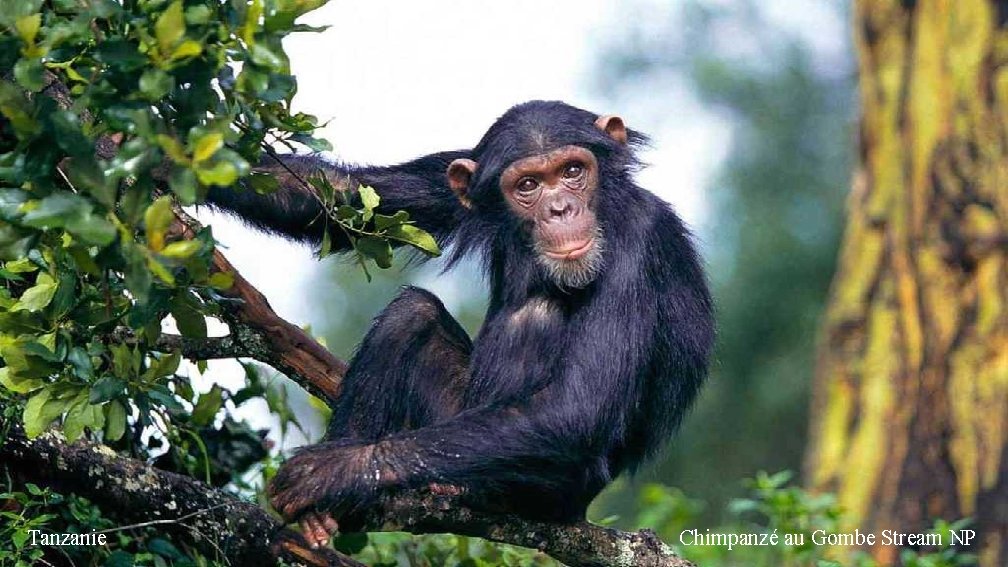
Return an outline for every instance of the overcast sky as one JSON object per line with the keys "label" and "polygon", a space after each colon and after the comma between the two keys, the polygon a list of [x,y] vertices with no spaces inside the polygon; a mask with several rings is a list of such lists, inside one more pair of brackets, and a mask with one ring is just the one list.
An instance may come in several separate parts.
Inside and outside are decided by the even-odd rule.
{"label": "overcast sky", "polygon": [[[644,158],[653,165],[640,174],[641,184],[674,203],[691,224],[701,221],[703,210],[703,186],[727,147],[727,127],[706,114],[678,88],[619,108],[592,93],[596,48],[630,31],[632,22],[620,18],[615,3],[591,0],[485,2],[454,0],[411,2],[383,0],[335,0],[303,20],[310,24],[331,26],[326,32],[297,34],[286,43],[299,88],[294,106],[330,123],[319,133],[333,144],[335,155],[352,162],[379,164],[400,162],[425,153],[473,146],[493,120],[514,104],[531,99],[560,99],[599,113],[621,114],[629,125],[653,136],[654,148]],[[246,277],[262,289],[279,313],[299,323],[311,323],[318,312],[297,292],[318,270],[309,250],[249,232],[241,226],[213,218],[214,234],[228,247],[227,254]],[[652,127],[656,116],[664,116],[659,129]]]}
{"label": "overcast sky", "polygon": [[[664,21],[677,10],[678,2],[642,1],[633,5],[599,0],[510,1],[436,0],[414,1],[368,0],[334,0],[302,21],[330,27],[326,32],[297,34],[286,43],[299,88],[294,107],[330,122],[319,134],[333,144],[334,154],[347,161],[376,164],[394,163],[436,151],[473,146],[494,119],[516,103],[531,99],[560,99],[602,114],[620,114],[629,126],[649,134],[655,143],[644,159],[651,165],[637,177],[642,185],[672,203],[688,223],[695,226],[705,221],[704,190],[728,148],[731,133],[725,119],[703,110],[678,80],[621,86],[616,100],[604,100],[596,91],[600,81],[592,75],[600,48],[630,39],[634,30],[667,30]],[[305,283],[322,274],[309,249],[254,233],[236,223],[203,213],[199,216],[212,223],[215,236],[228,248],[224,251],[243,275],[264,292],[278,313],[294,323],[322,326],[324,310],[312,308]],[[797,3],[781,0],[759,4],[771,19],[799,30],[816,50],[828,52],[843,45],[838,37],[836,15],[827,2]],[[237,382],[241,374],[217,371],[210,373],[216,378],[229,375]],[[732,0],[708,0],[712,5]]]}

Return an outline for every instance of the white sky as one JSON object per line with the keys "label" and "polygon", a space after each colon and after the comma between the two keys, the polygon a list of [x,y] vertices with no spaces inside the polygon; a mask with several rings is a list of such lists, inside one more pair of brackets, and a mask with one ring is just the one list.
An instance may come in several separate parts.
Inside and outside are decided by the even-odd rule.
{"label": "white sky", "polygon": [[[516,103],[531,99],[560,99],[599,113],[622,115],[629,126],[651,135],[654,145],[644,158],[651,165],[638,176],[642,185],[669,201],[694,226],[704,222],[704,189],[729,148],[729,123],[703,110],[680,82],[659,80],[642,85],[620,85],[616,102],[603,100],[591,90],[599,81],[591,76],[598,48],[625,41],[635,29],[659,29],[679,3],[650,0],[633,9],[603,0],[499,1],[428,0],[421,2],[381,0],[335,0],[301,21],[331,27],[321,34],[299,33],[286,43],[299,88],[294,107],[331,121],[320,134],[334,145],[334,154],[347,161],[377,164],[394,163],[436,151],[473,146],[494,119]],[[294,323],[322,326],[324,310],[313,309],[305,283],[322,274],[308,249],[254,233],[234,222],[201,212],[200,216],[213,224],[215,236],[227,246],[226,254],[246,278],[264,292],[278,313]],[[774,0],[765,4],[771,18],[801,29],[826,52],[838,44],[816,26],[836,26],[815,1],[804,10],[794,10],[794,2]],[[239,385],[241,374],[226,372],[225,385]],[[450,295],[450,288],[433,287],[436,293]],[[210,373],[219,380],[222,367]]]}
{"label": "white sky", "polygon": [[[620,114],[633,127],[652,135],[655,147],[644,158],[653,165],[640,174],[641,184],[672,202],[690,224],[702,221],[704,183],[728,148],[727,126],[705,113],[679,88],[618,108],[590,93],[596,47],[635,28],[632,21],[622,21],[617,5],[598,0],[484,2],[453,0],[410,2],[383,0],[335,0],[302,20],[306,23],[331,26],[326,32],[296,34],[286,44],[299,85],[294,107],[331,122],[319,133],[334,145],[334,154],[347,161],[377,164],[394,163],[436,151],[473,146],[494,119],[516,103],[531,99],[560,99],[596,112]],[[310,323],[319,314],[298,291],[316,274],[316,264],[309,250],[250,232],[242,226],[203,214],[212,221],[216,237],[228,246],[227,255],[247,278],[260,287],[280,314],[300,323]]]}

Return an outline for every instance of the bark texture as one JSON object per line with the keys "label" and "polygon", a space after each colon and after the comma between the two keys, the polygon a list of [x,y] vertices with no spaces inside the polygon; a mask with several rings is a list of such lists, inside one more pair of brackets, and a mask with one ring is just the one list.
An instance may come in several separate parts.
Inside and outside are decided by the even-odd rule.
{"label": "bark texture", "polygon": [[[974,517],[982,566],[1008,565],[1008,250],[1008,2],[989,0],[856,0],[854,22],[860,77],[860,164],[849,203],[849,219],[821,342],[807,471],[812,486],[837,492],[854,528],[924,532],[936,518]],[[896,561],[898,549],[878,547],[871,552],[886,565]]]}

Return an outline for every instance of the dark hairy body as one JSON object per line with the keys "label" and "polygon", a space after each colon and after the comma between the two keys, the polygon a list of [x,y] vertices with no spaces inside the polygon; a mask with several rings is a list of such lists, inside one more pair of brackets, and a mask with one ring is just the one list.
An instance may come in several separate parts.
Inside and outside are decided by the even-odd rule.
{"label": "dark hairy body", "polygon": [[[352,527],[354,514],[387,491],[420,486],[450,487],[478,509],[557,521],[581,519],[589,502],[621,472],[633,470],[669,437],[693,401],[706,374],[714,332],[712,306],[702,268],[683,223],[666,203],[636,185],[631,175],[639,167],[634,152],[644,136],[625,128],[619,117],[601,116],[562,103],[536,101],[514,107],[499,119],[473,149],[434,154],[392,167],[347,167],[312,156],[281,156],[282,166],[267,158],[262,168],[277,174],[282,189],[272,195],[218,188],[211,191],[210,202],[260,228],[302,242],[319,243],[327,224],[319,202],[297,178],[321,171],[338,186],[372,185],[382,197],[380,212],[408,211],[417,224],[450,249],[449,265],[472,253],[483,260],[491,291],[486,321],[472,341],[433,294],[409,286],[378,316],[352,360],[325,440],[300,450],[281,469],[270,487],[272,504],[287,518],[301,521],[318,544],[337,526]],[[348,246],[334,230],[336,246]]]}

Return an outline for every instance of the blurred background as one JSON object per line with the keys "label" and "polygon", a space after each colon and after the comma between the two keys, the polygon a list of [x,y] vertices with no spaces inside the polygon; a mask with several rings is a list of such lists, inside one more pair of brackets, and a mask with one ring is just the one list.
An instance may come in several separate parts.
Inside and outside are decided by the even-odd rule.
{"label": "blurred background", "polygon": [[[722,521],[726,502],[744,492],[739,480],[762,470],[799,470],[805,442],[817,325],[833,270],[852,163],[855,72],[849,37],[847,1],[723,0],[604,2],[600,0],[488,3],[457,0],[410,2],[339,0],[311,14],[306,23],[330,26],[323,34],[302,34],[286,44],[300,88],[294,106],[329,122],[321,134],[334,145],[334,154],[346,162],[393,163],[431,152],[473,146],[486,128],[511,105],[530,99],[560,99],[596,112],[618,114],[654,139],[639,183],[673,204],[695,232],[707,264],[717,300],[720,335],[712,376],[696,407],[664,455],[634,479],[621,479],[597,500],[590,515],[596,519],[618,514],[617,524],[635,515],[640,485],[654,481],[679,488],[697,501],[698,527]],[[338,354],[348,358],[370,321],[407,281],[435,291],[471,334],[477,331],[485,310],[485,283],[472,265],[443,275],[437,259],[417,268],[398,265],[367,282],[358,268],[332,259],[318,264],[308,249],[258,235],[229,220],[204,214],[239,270],[268,296],[272,305],[286,319],[309,326]],[[320,434],[322,418],[303,401],[299,403],[312,436]],[[219,380],[226,369],[238,384],[243,378],[238,365],[209,373]],[[246,416],[265,424],[265,412]]]}

